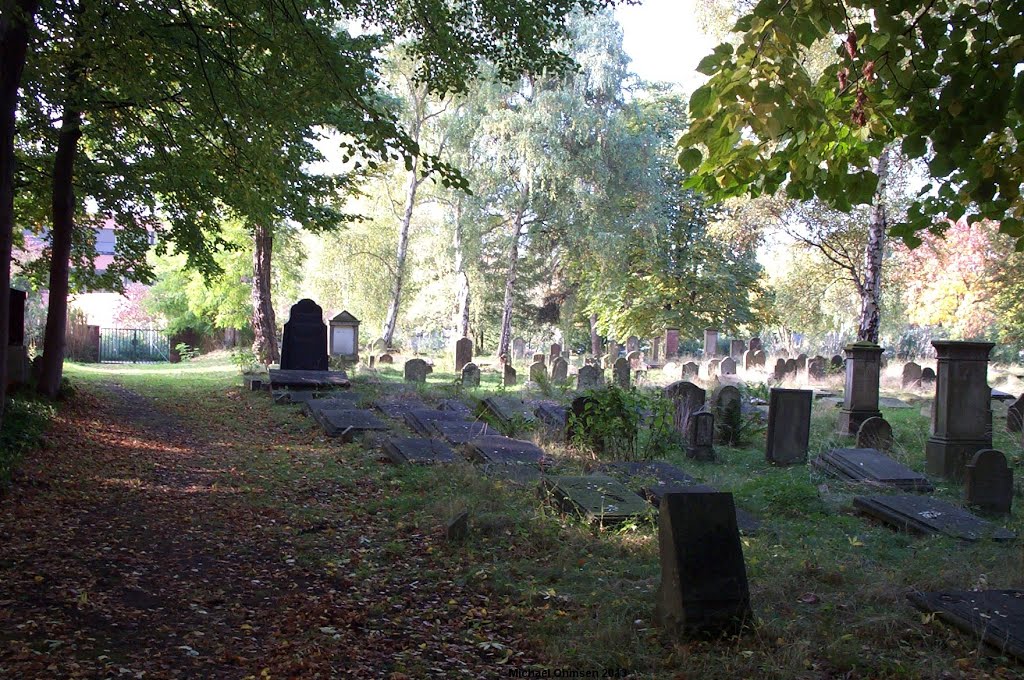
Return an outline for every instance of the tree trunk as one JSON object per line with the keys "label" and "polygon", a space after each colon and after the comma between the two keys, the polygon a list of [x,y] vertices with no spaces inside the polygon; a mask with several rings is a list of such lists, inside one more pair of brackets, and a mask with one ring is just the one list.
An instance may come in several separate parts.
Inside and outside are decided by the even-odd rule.
{"label": "tree trunk", "polygon": [[252,298],[253,314],[252,323],[254,334],[252,349],[261,362],[267,365],[280,362],[280,354],[276,334],[276,323],[271,294],[271,270],[273,243],[273,230],[262,223],[253,228],[254,245],[252,287]]}
{"label": "tree trunk", "polygon": [[9,321],[10,274],[14,227],[13,199],[14,195],[14,142],[16,131],[16,111],[21,79],[26,59],[29,27],[34,23],[34,16],[38,8],[38,1],[25,1],[3,0],[0,4],[0,118],[0,216],[0,427],[2,427],[6,399]]}
{"label": "tree trunk", "polygon": [[456,281],[456,306],[454,318],[454,334],[456,338],[468,337],[469,333],[470,307],[471,294],[468,277],[465,270],[464,257],[462,218],[461,220],[461,204],[456,211],[454,243],[454,265]]}
{"label": "tree trunk", "polygon": [[417,176],[418,161],[414,158],[409,172],[403,216],[400,223],[397,250],[395,276],[390,304],[385,319],[382,336],[387,346],[392,346],[398,316],[400,309],[402,291],[403,287],[410,226],[415,204],[416,194],[421,180]]}
{"label": "tree trunk", "polygon": [[42,369],[37,388],[39,393],[52,399],[57,397],[61,385],[68,310],[70,260],[76,203],[73,184],[74,168],[81,131],[81,112],[72,106],[65,104],[54,162],[52,192],[52,247],[49,280],[49,299],[42,360]]}
{"label": "tree trunk", "polygon": [[589,318],[591,347],[591,352],[594,357],[600,357],[602,354],[601,340],[597,330],[597,314],[591,314]]}
{"label": "tree trunk", "polygon": [[517,275],[519,256],[519,249],[524,213],[524,208],[520,208],[515,217],[513,225],[513,237],[509,255],[500,332],[498,350],[498,357],[510,357],[511,331],[514,294]]}
{"label": "tree trunk", "polygon": [[858,328],[858,341],[879,343],[882,267],[887,223],[885,205],[885,191],[888,173],[888,152],[884,150],[876,161],[875,172],[878,177],[878,184],[870,216],[868,238],[865,250],[864,280],[861,289],[861,307]]}

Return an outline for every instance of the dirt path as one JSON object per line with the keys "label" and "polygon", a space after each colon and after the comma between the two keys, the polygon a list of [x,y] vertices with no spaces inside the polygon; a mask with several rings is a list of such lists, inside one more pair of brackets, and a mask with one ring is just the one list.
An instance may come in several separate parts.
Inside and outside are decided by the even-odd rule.
{"label": "dirt path", "polygon": [[502,660],[522,667],[531,656],[486,594],[464,583],[464,565],[447,558],[439,536],[359,512],[358,507],[384,492],[371,474],[353,482],[311,477],[287,485],[262,477],[257,485],[239,461],[264,454],[234,440],[228,432],[162,411],[157,403],[120,386],[108,385],[81,394],[61,411],[48,436],[49,446],[30,457],[22,476],[0,504],[0,677],[37,678],[78,677],[200,677],[204,678],[285,677],[420,677],[441,673],[469,677],[506,677]]}

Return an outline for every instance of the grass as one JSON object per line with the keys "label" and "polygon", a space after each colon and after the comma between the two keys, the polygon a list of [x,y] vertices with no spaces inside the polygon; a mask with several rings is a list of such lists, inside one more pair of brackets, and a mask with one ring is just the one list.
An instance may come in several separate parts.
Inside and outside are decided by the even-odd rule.
{"label": "grass", "polygon": [[[741,637],[709,641],[670,640],[652,624],[653,603],[660,576],[656,527],[653,515],[622,529],[602,530],[558,513],[540,501],[535,488],[482,477],[468,462],[438,468],[380,465],[378,453],[365,443],[342,445],[322,438],[296,407],[274,407],[265,393],[242,391],[240,376],[224,354],[174,366],[68,366],[67,373],[76,382],[114,381],[156,399],[162,406],[227,437],[251,437],[254,428],[273,428],[289,442],[251,451],[244,473],[250,487],[287,484],[298,489],[289,508],[275,508],[296,522],[316,523],[330,499],[304,499],[298,490],[310,478],[333,480],[338,491],[369,484],[381,492],[357,511],[380,520],[384,559],[400,559],[403,532],[436,533],[458,512],[469,512],[471,532],[463,542],[438,544],[460,570],[459,578],[518,612],[519,625],[555,668],[584,670],[625,669],[634,677],[898,678],[1024,676],[1020,668],[967,636],[919,614],[904,599],[908,590],[1020,587],[1024,578],[1024,562],[1019,544],[963,544],[944,537],[914,538],[851,514],[850,500],[864,489],[824,476],[808,466],[772,467],[763,460],[763,433],[742,448],[718,448],[718,461],[707,463],[690,462],[677,447],[665,458],[704,482],[733,493],[738,505],[760,517],[766,529],[742,540],[755,618],[754,627]],[[898,391],[915,409],[881,409],[895,431],[894,457],[922,471],[929,420],[919,413],[926,396]],[[497,372],[484,370],[481,388],[463,391],[454,374],[438,370],[413,390],[428,402],[451,397],[480,397],[495,393],[526,394],[522,385],[501,389]],[[812,415],[811,456],[853,440],[833,434],[838,408],[819,400]],[[356,389],[376,397],[401,380],[400,359],[394,367],[353,377]],[[528,433],[553,454],[568,453],[563,472],[583,472],[591,456],[543,439],[543,428]],[[1005,433],[997,411],[993,442],[1018,467],[1024,460],[1020,442]],[[1024,515],[1019,498],[1012,516],[999,523],[1024,533]],[[935,496],[957,502],[960,488],[939,482]]]}

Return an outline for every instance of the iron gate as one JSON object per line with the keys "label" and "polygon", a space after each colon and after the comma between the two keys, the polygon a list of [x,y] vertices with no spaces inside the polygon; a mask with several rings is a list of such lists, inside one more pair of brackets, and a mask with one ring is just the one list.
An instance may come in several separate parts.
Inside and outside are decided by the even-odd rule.
{"label": "iron gate", "polygon": [[125,363],[162,362],[169,361],[170,357],[169,339],[164,331],[149,329],[129,329],[103,328],[100,332],[100,344],[99,358],[100,362]]}

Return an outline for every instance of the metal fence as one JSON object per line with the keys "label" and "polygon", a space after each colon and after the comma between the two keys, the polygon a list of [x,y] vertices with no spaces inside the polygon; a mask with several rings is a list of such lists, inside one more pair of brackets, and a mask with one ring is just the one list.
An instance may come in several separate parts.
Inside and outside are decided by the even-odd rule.
{"label": "metal fence", "polygon": [[165,362],[170,360],[170,348],[169,339],[164,331],[149,329],[128,329],[102,328],[100,332],[99,347],[99,358],[100,362],[124,363]]}

